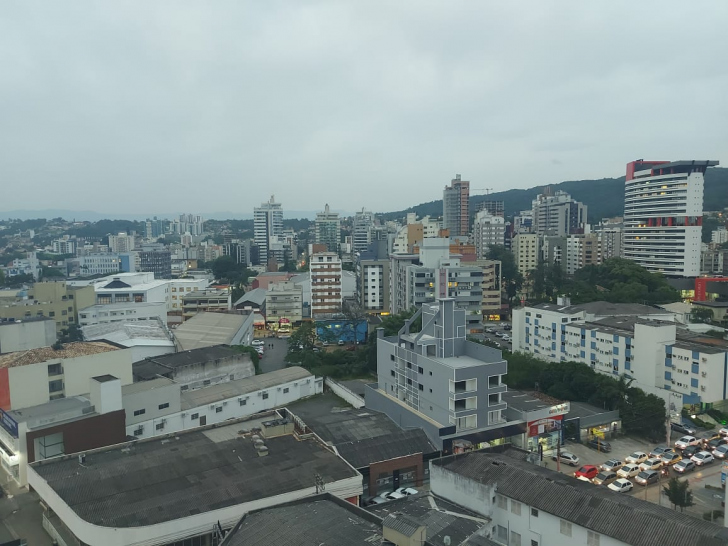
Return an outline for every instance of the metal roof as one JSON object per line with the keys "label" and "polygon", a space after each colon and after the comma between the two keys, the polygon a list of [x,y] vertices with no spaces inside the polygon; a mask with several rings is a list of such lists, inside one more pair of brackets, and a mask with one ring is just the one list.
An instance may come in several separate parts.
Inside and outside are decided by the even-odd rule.
{"label": "metal roof", "polygon": [[474,452],[431,462],[457,474],[485,484],[495,484],[500,494],[596,532],[634,546],[712,546],[725,545],[728,541],[728,529],[676,511],[627,495],[620,494],[603,487],[595,487],[562,474],[502,455],[484,452]]}
{"label": "metal roof", "polygon": [[174,336],[184,351],[223,344],[230,344],[245,325],[249,315],[228,313],[199,312],[174,329]]}
{"label": "metal roof", "polygon": [[85,461],[81,465],[75,455],[63,456],[34,463],[30,466],[80,518],[94,525],[109,527],[140,527],[171,521],[222,508],[246,503],[313,487],[317,473],[327,484],[359,475],[347,463],[313,438],[301,439],[288,435],[264,439],[270,453],[265,457],[258,456],[250,434],[242,435],[243,430],[259,427],[262,420],[270,420],[268,416],[258,420],[237,422],[128,443],[86,453]]}
{"label": "metal roof", "polygon": [[142,380],[151,379],[171,372],[184,367],[202,364],[225,358],[238,356],[242,359],[250,359],[249,355],[238,352],[226,345],[215,345],[217,346],[205,347],[191,350],[151,357],[132,363],[133,376]]}

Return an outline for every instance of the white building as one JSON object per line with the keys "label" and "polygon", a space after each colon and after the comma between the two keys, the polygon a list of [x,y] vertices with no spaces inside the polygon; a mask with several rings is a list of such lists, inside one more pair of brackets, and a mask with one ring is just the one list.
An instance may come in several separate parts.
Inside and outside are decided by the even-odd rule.
{"label": "white building", "polygon": [[427,238],[439,237],[442,226],[441,220],[432,219],[428,215],[419,220],[416,217],[416,213],[407,213],[406,225],[398,228],[395,236],[392,242],[391,253],[408,253],[412,252],[414,246],[421,244],[422,239]]}
{"label": "white building", "polygon": [[700,256],[703,207],[704,173],[708,167],[718,165],[718,161],[681,161],[673,162],[637,160],[628,164],[625,186],[624,231],[622,257],[632,260],[652,272],[659,272],[669,276],[692,277],[700,275]]}
{"label": "white building", "polygon": [[66,235],[61,238],[51,241],[52,252],[55,254],[68,254],[75,255],[76,249],[76,241],[69,238],[70,236]]}
{"label": "white building", "polygon": [[335,212],[331,212],[327,202],[324,212],[318,212],[316,216],[315,225],[315,244],[325,244],[328,251],[334,252],[338,252],[341,239],[341,231],[339,213]]}
{"label": "white building", "polygon": [[154,319],[144,321],[96,324],[83,327],[82,331],[85,341],[107,341],[130,349],[133,363],[148,358],[176,352],[174,338],[170,331],[160,319]]}
{"label": "white building", "polygon": [[[79,266],[79,274],[83,277],[99,275],[112,275],[120,272],[122,261],[119,254],[105,253],[99,254],[89,254],[82,256],[77,259]],[[134,263],[135,259],[130,261]]]}
{"label": "white building", "polygon": [[292,323],[297,323],[301,321],[303,317],[303,290],[301,286],[290,281],[275,283],[271,283],[265,295],[265,309],[267,322],[277,322],[281,319],[287,319]]}
{"label": "white building", "polygon": [[553,195],[548,187],[544,194],[540,194],[532,202],[533,223],[532,231],[540,235],[547,235],[564,236],[570,234],[583,233],[587,222],[587,206],[575,200],[567,192],[557,191]]}
{"label": "white building", "polygon": [[109,235],[109,249],[115,253],[124,253],[133,251],[135,247],[135,238],[133,235],[129,235],[125,233],[120,233],[117,235]]}
{"label": "white building", "polygon": [[728,346],[703,342],[700,335],[691,333],[677,325],[671,312],[637,304],[610,304],[603,301],[573,306],[544,304],[513,310],[513,350],[527,352],[549,361],[570,361],[581,362],[599,372],[617,378],[623,374],[635,380],[633,384],[648,393],[655,394],[665,399],[670,409],[679,412],[683,405],[703,403],[721,403],[727,398],[728,378],[725,367],[728,356]]}
{"label": "white building", "polygon": [[126,435],[138,438],[148,438],[248,416],[278,407],[282,407],[301,399],[323,392],[323,378],[317,378],[303,368],[295,366],[271,372],[190,391],[180,391],[180,385],[167,378],[161,378],[136,383],[122,387],[123,403],[126,414]]}
{"label": "white building", "polygon": [[492,215],[487,210],[481,210],[476,214],[473,229],[473,237],[476,250],[476,255],[481,259],[486,258],[488,251],[491,246],[498,245],[503,246],[505,239],[505,219],[501,216]]}
{"label": "white building", "polygon": [[141,272],[137,273],[121,273],[93,281],[97,304],[121,303],[162,302],[168,305],[171,300],[169,280],[156,280],[152,272]]}
{"label": "white building", "polygon": [[374,226],[374,217],[373,213],[363,208],[360,212],[356,212],[353,222],[353,252],[361,252],[367,249],[372,240],[372,230]]}
{"label": "white building", "polygon": [[82,327],[90,325],[117,322],[127,322],[153,320],[159,319],[165,324],[167,324],[167,305],[163,302],[126,302],[124,303],[102,304],[95,305],[79,310],[78,324]]}
{"label": "white building", "polygon": [[717,244],[723,244],[728,242],[728,230],[724,227],[712,231],[711,236],[711,242]]}
{"label": "white building", "polygon": [[[275,203],[275,197],[271,196],[270,200],[261,204],[261,206],[254,208],[254,239],[259,251],[260,263],[264,265],[268,263],[271,240],[283,235],[283,216],[282,203]],[[283,255],[275,256],[279,263],[283,263]]]}
{"label": "white building", "polygon": [[597,486],[528,462],[526,452],[510,449],[501,454],[479,451],[437,459],[430,462],[430,486],[434,494],[487,518],[491,523],[489,539],[505,546],[621,546],[659,544],[663,546],[681,546],[726,543],[725,527],[641,499],[636,495],[613,492],[605,486]]}

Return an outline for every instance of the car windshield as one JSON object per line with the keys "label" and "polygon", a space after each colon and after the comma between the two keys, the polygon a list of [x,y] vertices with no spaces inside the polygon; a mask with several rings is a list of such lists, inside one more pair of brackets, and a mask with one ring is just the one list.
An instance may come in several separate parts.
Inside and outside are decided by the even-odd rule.
{"label": "car windshield", "polygon": [[610,474],[606,473],[599,473],[596,477],[596,479],[603,480]]}
{"label": "car windshield", "polygon": [[646,478],[649,477],[650,473],[644,471],[639,473],[638,477],[642,478]]}
{"label": "car windshield", "polygon": [[588,467],[584,466],[586,467],[581,467],[578,472],[585,473],[590,471],[591,469],[592,468]]}
{"label": "car windshield", "polygon": [[697,453],[695,456],[696,458],[701,459],[705,457],[705,455],[701,452],[702,453]]}
{"label": "car windshield", "polygon": [[631,454],[630,457],[633,458],[637,459],[642,457],[645,455],[641,452],[635,452]]}

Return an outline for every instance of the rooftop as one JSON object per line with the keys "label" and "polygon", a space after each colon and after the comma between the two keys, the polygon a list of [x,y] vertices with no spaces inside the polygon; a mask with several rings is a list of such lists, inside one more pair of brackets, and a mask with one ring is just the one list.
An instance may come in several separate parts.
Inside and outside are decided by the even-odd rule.
{"label": "rooftop", "polygon": [[718,308],[728,308],[728,301],[725,302],[721,301],[694,301],[693,304],[698,306]]}
{"label": "rooftop", "polygon": [[144,380],[153,378],[162,375],[179,368],[201,364],[225,358],[229,358],[235,356],[243,356],[243,353],[238,352],[226,345],[219,345],[215,346],[207,347],[163,355],[151,357],[132,363],[133,375]]}
{"label": "rooftop", "polygon": [[26,422],[30,430],[60,423],[94,414],[94,408],[88,398],[77,396],[48,401],[47,403],[16,410],[7,411],[7,414],[17,423]]}
{"label": "rooftop", "polygon": [[257,288],[247,292],[240,298],[235,302],[236,306],[245,302],[250,302],[255,304],[259,306],[265,303],[266,297],[268,291],[263,288]]}
{"label": "rooftop", "polygon": [[582,418],[616,412],[618,413],[618,410],[608,410],[582,402],[576,402],[573,401],[569,402],[570,406],[569,411],[563,419],[568,420],[576,418]]}
{"label": "rooftop", "polygon": [[226,298],[230,296],[230,291],[223,289],[217,289],[207,288],[209,289],[191,291],[184,294],[183,299],[191,298],[195,298],[214,297]]}
{"label": "rooftop", "polygon": [[129,395],[156,389],[175,384],[174,380],[164,377],[159,377],[157,378],[121,386],[122,396]]}
{"label": "rooftop", "polygon": [[133,308],[133,309],[150,308],[164,306],[166,311],[166,302],[126,302],[124,303],[96,304],[80,310],[79,312],[90,312],[104,310],[126,309]]}
{"label": "rooftop", "polygon": [[265,457],[258,456],[250,433],[243,432],[260,426],[260,421],[238,421],[170,435],[132,442],[86,453],[85,461],[82,466],[75,455],[58,457],[34,463],[30,466],[80,518],[94,525],[110,527],[138,527],[151,525],[314,487],[314,477],[318,474],[325,484],[358,476],[356,472],[340,458],[313,438],[301,439],[288,435],[264,439],[270,453]]}
{"label": "rooftop", "polygon": [[189,350],[231,343],[248,319],[248,315],[228,313],[199,312],[173,330],[175,337],[183,350]]}
{"label": "rooftop", "polygon": [[[422,429],[402,429],[386,415],[366,408],[356,409],[341,408],[335,406],[340,400],[331,400],[322,395],[287,407],[293,414],[299,417],[318,435],[326,442],[336,447],[340,455],[356,468],[364,468],[373,463],[418,453],[430,454],[438,451],[431,443]],[[325,405],[327,400],[331,402],[330,406]]]}
{"label": "rooftop", "polygon": [[508,407],[520,411],[536,411],[549,408],[562,403],[563,401],[552,398],[542,393],[526,392],[511,390],[501,393],[502,400],[507,403]]}
{"label": "rooftop", "polygon": [[620,494],[603,487],[597,487],[551,470],[545,469],[508,456],[484,452],[472,452],[467,454],[436,460],[431,463],[483,484],[495,484],[500,494],[596,532],[635,546],[686,546],[690,545],[711,546],[725,545],[728,538],[728,530],[721,526],[627,495]]}
{"label": "rooftop", "polygon": [[382,529],[381,520],[364,510],[330,495],[324,494],[294,502],[251,512],[245,515],[231,531],[223,542],[221,546],[315,546],[330,545],[373,546],[382,543]]}
{"label": "rooftop", "polygon": [[232,398],[249,393],[259,391],[293,381],[315,377],[308,371],[298,366],[294,366],[246,378],[212,385],[199,389],[185,391],[181,392],[182,410],[190,409]]}
{"label": "rooftop", "polygon": [[89,341],[98,340],[106,340],[126,346],[135,345],[153,344],[157,345],[161,342],[165,342],[171,346],[170,350],[174,350],[174,344],[168,332],[161,321],[162,320],[150,320],[126,322],[118,322],[98,324],[83,326],[82,331],[84,338]]}
{"label": "rooftop", "polygon": [[667,314],[665,310],[641,304],[627,303],[614,303],[602,301],[565,306],[560,304],[546,303],[538,304],[530,307],[536,309],[541,309],[551,311],[557,311],[566,314],[576,314],[580,312],[584,312],[592,315],[608,317],[613,316],[626,316],[663,315]]}
{"label": "rooftop", "polygon": [[53,318],[42,316],[44,317],[30,317],[19,319],[4,320],[0,320],[0,327],[4,326],[30,322],[51,321],[55,322]]}
{"label": "rooftop", "polygon": [[488,524],[488,520],[484,517],[451,503],[428,492],[421,492],[415,495],[367,508],[368,511],[384,519],[385,522],[390,522],[393,514],[404,515],[427,527],[426,535],[428,542],[439,545],[444,544],[444,537],[449,535],[452,546],[457,546],[463,544],[469,545],[474,543],[469,538],[484,526]]}
{"label": "rooftop", "polygon": [[51,347],[47,347],[10,353],[0,356],[0,368],[5,368],[28,365],[49,361],[74,358],[109,352],[118,350],[121,348],[110,343],[99,341],[93,342],[76,342],[63,344],[62,349],[55,350]]}

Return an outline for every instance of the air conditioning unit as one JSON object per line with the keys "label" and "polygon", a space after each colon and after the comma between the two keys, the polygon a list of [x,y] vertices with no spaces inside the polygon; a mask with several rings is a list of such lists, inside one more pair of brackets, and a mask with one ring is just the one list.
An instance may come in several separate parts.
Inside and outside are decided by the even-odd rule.
{"label": "air conditioning unit", "polygon": [[181,417],[185,417],[187,414],[186,412],[182,412],[181,415]]}
{"label": "air conditioning unit", "polygon": [[705,391],[706,387],[705,386],[701,386],[701,391]]}
{"label": "air conditioning unit", "polygon": [[703,371],[704,372],[701,372],[702,377],[706,377],[707,376],[707,372]]}
{"label": "air conditioning unit", "polygon": [[702,357],[702,362],[707,362],[707,357]]}

